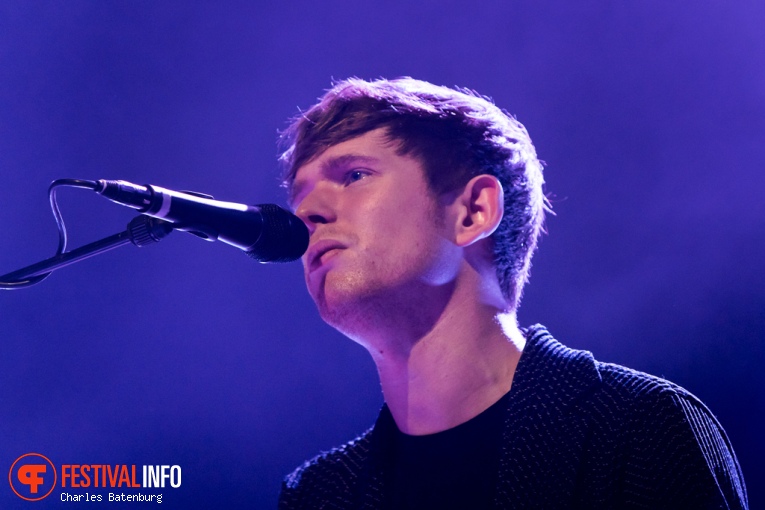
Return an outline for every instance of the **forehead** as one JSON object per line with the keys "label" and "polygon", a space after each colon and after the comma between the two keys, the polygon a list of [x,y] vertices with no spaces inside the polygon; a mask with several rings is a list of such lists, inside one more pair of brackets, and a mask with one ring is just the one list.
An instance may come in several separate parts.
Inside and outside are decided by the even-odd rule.
{"label": "forehead", "polygon": [[385,128],[379,128],[331,146],[301,166],[295,171],[293,179],[288,188],[288,202],[290,206],[294,206],[296,200],[300,198],[302,191],[312,182],[324,178],[332,178],[336,173],[351,169],[355,167],[368,165],[381,166],[403,156],[397,154],[396,140],[391,140]]}

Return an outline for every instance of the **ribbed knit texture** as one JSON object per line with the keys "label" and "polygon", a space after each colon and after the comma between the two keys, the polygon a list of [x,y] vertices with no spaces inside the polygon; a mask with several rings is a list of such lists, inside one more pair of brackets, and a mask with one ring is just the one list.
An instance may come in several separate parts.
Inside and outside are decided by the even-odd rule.
{"label": "ribbed knit texture", "polygon": [[[735,454],[722,427],[702,402],[685,390],[668,381],[616,365],[596,362],[589,352],[569,349],[557,341],[540,325],[528,329],[527,343],[515,373],[505,418],[498,482],[494,498],[495,508],[520,509],[748,509],[744,481]],[[279,509],[384,509],[386,473],[388,469],[391,435],[396,425],[385,405],[374,427],[347,444],[308,461],[285,479],[279,503]]]}

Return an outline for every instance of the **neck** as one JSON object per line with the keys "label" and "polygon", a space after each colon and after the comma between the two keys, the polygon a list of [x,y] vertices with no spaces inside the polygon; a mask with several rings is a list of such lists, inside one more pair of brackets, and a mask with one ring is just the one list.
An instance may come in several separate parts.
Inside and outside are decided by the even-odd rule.
{"label": "neck", "polygon": [[[400,431],[413,435],[423,435],[450,429],[475,417],[496,402],[510,390],[514,373],[526,340],[518,328],[514,313],[507,313],[489,299],[481,299],[480,293],[461,293],[459,286],[449,290],[448,298],[433,310],[423,310],[422,298],[418,307],[409,308],[419,311],[410,328],[398,321],[396,330],[380,335],[372,342],[364,342],[376,363],[385,399]],[[422,317],[435,317],[423,328]],[[403,322],[411,312],[398,314]]]}

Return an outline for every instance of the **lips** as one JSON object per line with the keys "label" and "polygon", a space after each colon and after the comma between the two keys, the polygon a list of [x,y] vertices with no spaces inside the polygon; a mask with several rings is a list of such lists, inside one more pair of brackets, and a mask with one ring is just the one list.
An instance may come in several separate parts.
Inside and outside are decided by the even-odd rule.
{"label": "lips", "polygon": [[338,241],[329,239],[325,239],[312,243],[307,252],[307,266],[309,273],[321,267],[322,263],[322,256],[330,251],[337,249],[346,249],[345,245]]}

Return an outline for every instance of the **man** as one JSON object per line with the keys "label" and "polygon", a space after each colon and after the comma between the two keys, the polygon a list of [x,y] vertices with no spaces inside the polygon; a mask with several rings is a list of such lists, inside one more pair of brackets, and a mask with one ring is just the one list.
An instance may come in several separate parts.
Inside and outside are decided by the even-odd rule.
{"label": "man", "polygon": [[564,348],[541,325],[522,330],[516,323],[516,313],[546,209],[541,165],[525,128],[486,99],[466,90],[453,90],[407,78],[369,82],[353,79],[338,83],[284,133],[289,146],[283,156],[291,206],[308,227],[312,238],[303,261],[306,283],[324,321],[366,348],[377,365],[385,402],[375,426],[355,440],[305,463],[285,480],[279,507],[283,508],[747,508],[746,492],[738,463],[722,428],[700,401],[672,383],[628,369],[595,361],[590,353]]}

